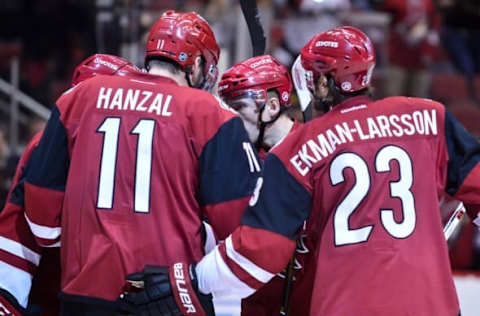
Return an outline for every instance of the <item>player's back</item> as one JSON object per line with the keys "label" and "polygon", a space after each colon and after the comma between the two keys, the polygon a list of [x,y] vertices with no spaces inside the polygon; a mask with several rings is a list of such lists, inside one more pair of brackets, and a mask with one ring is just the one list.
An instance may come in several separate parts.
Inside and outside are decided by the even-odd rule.
{"label": "player's back", "polygon": [[[310,315],[333,315],[337,316],[364,315],[457,315],[458,304],[449,266],[448,254],[442,230],[437,193],[445,189],[447,154],[444,123],[445,111],[441,104],[425,99],[394,97],[373,102],[363,96],[348,100],[320,118],[314,120],[285,141],[285,145],[275,151],[290,171],[312,194],[313,202],[309,220],[319,236],[316,273]],[[288,154],[295,147],[295,154]]]}
{"label": "player's back", "polygon": [[88,296],[111,300],[115,300],[121,292],[126,275],[143,269],[145,264],[166,265],[176,260],[195,261],[203,256],[201,232],[201,212],[196,197],[198,182],[198,160],[205,142],[216,132],[222,119],[208,122],[211,112],[216,111],[226,120],[233,115],[216,108],[214,98],[205,92],[179,86],[170,79],[145,75],[132,78],[99,76],[85,82],[58,101],[61,120],[65,126],[71,159],[66,187],[62,220],[62,291],[67,294]]}

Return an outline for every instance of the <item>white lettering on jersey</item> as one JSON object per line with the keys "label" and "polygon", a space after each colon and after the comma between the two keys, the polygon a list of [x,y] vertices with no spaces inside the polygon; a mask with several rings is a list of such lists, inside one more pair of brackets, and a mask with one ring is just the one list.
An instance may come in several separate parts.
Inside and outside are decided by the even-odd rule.
{"label": "white lettering on jersey", "polygon": [[115,107],[119,110],[121,110],[122,106],[123,93],[123,89],[117,89],[110,104],[109,109],[115,109]]}
{"label": "white lettering on jersey", "polygon": [[128,90],[124,101],[123,110],[127,110],[127,109],[131,110],[135,110],[135,105],[137,104],[140,92],[140,90],[134,90],[130,89]]}
{"label": "white lettering on jersey", "polygon": [[429,110],[417,110],[411,113],[405,113],[399,116],[395,114],[389,115],[380,115],[372,117],[368,117],[362,120],[355,120],[348,122],[343,122],[339,123],[317,135],[315,138],[308,139],[290,159],[290,162],[300,175],[305,176],[312,168],[314,164],[329,156],[334,151],[343,144],[356,141],[359,142],[373,139],[397,137],[395,138],[417,135],[437,135],[438,131],[437,126],[437,114],[435,109]]}
{"label": "white lettering on jersey", "polygon": [[261,177],[260,176],[257,180],[255,188],[251,198],[250,198],[249,202],[249,206],[252,207],[257,203],[259,197],[260,191],[262,187],[263,183],[263,178]]}
{"label": "white lettering on jersey", "polygon": [[172,95],[165,95],[162,93],[157,93],[155,94],[151,91],[135,89],[128,89],[125,91],[121,88],[116,89],[101,87],[97,98],[96,107],[98,109],[104,109],[124,111],[126,110],[153,113],[160,116],[171,116],[172,114],[169,107],[172,100]]}
{"label": "white lettering on jersey", "polygon": [[96,108],[107,108],[109,103],[110,97],[112,92],[112,88],[104,89],[106,88],[102,87],[101,88],[98,95],[96,106]]}
{"label": "white lettering on jersey", "polygon": [[308,167],[302,167],[302,165],[301,161],[299,161],[299,154],[295,155],[290,159],[290,161],[299,173],[303,176],[304,176],[308,173],[310,168]]}
{"label": "white lettering on jersey", "polygon": [[364,134],[361,127],[360,122],[359,124],[358,120],[354,120],[355,129],[352,130],[352,132],[357,132],[361,140],[366,140],[370,138],[369,136]]}
{"label": "white lettering on jersey", "polygon": [[144,96],[143,98],[137,106],[136,109],[138,111],[146,111],[147,109],[147,108],[143,106],[146,102],[151,97],[153,93],[150,91],[143,91],[140,93]]}

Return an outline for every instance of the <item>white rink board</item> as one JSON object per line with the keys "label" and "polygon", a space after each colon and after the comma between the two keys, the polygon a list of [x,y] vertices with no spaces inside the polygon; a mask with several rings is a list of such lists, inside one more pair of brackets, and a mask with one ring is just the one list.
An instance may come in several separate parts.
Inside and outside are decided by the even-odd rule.
{"label": "white rink board", "polygon": [[[480,274],[458,274],[460,273],[454,275],[454,279],[460,303],[462,316],[480,316]],[[232,296],[221,300],[216,300],[215,302],[216,316],[236,316],[240,315],[240,302]]]}
{"label": "white rink board", "polygon": [[241,302],[238,298],[234,297],[223,297],[223,298],[219,300],[214,298],[213,302],[214,302],[215,315],[218,316],[240,316],[241,314]]}
{"label": "white rink board", "polygon": [[461,311],[461,316],[476,316],[480,315],[480,274],[455,274],[454,279],[460,303]]}

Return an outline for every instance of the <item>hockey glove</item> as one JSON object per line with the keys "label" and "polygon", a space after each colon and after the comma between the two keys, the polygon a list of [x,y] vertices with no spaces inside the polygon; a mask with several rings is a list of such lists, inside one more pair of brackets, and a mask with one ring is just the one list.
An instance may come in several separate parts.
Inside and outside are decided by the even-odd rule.
{"label": "hockey glove", "polygon": [[178,315],[207,316],[214,315],[212,296],[203,294],[198,291],[198,285],[194,265],[189,265],[182,262],[176,263],[171,267],[145,266],[143,272],[131,274],[127,276],[127,280],[134,288],[141,289],[140,291],[131,291],[122,295],[121,300],[130,312],[136,315]]}
{"label": "hockey glove", "polygon": [[11,316],[19,316],[26,315],[26,312],[24,308],[22,308],[13,295],[11,295],[8,291],[1,289],[0,290],[0,315]]}

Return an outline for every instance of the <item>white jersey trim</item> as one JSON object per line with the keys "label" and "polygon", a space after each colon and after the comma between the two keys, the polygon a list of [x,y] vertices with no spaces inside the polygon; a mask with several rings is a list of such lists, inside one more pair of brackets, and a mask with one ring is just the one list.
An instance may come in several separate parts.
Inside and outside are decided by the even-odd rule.
{"label": "white jersey trim", "polygon": [[270,281],[275,275],[261,268],[245,257],[239,253],[235,251],[231,237],[230,235],[226,240],[226,250],[227,256],[239,265],[253,277],[262,283],[266,283]]}
{"label": "white jersey trim", "polygon": [[225,297],[234,295],[239,298],[243,298],[247,297],[255,292],[255,290],[242,281],[234,274],[232,272],[224,261],[217,247],[215,249],[205,256],[203,258],[196,266],[196,270],[200,292],[207,294],[207,293],[211,293],[215,299],[220,299]]}
{"label": "white jersey trim", "polygon": [[203,223],[206,235],[206,239],[205,241],[204,248],[205,254],[209,253],[211,251],[215,248],[217,242],[216,239],[214,232],[211,226],[211,225],[204,221],[201,223]]}
{"label": "white jersey trim", "polygon": [[4,237],[0,236],[0,249],[5,251],[16,256],[26,260],[38,266],[41,258],[41,255],[32,250],[18,242]]}
{"label": "white jersey trim", "polygon": [[25,271],[8,264],[0,260],[0,287],[6,290],[16,298],[18,302],[22,307],[26,308],[28,301],[28,297],[31,289],[32,281],[32,275]]}
{"label": "white jersey trim", "polygon": [[58,238],[60,236],[61,232],[61,227],[51,227],[39,225],[34,223],[30,220],[26,214],[25,213],[25,217],[28,223],[33,234],[38,237],[44,239],[49,239],[54,240]]}
{"label": "white jersey trim", "polygon": [[45,245],[41,247],[50,248],[56,248],[61,247],[61,241],[59,241],[55,243],[50,245]]}

